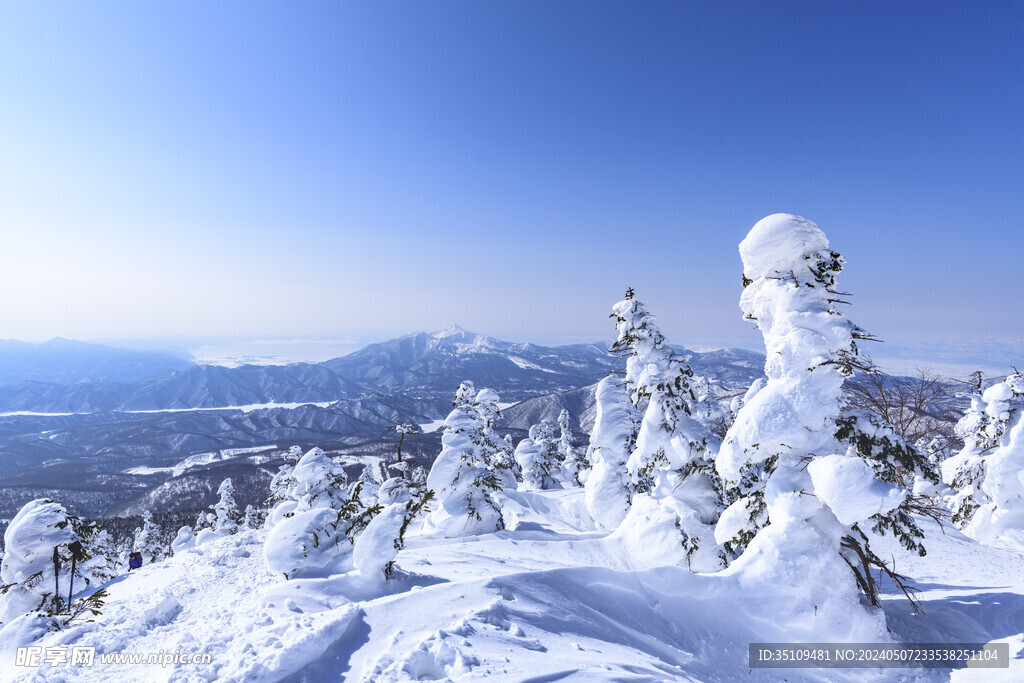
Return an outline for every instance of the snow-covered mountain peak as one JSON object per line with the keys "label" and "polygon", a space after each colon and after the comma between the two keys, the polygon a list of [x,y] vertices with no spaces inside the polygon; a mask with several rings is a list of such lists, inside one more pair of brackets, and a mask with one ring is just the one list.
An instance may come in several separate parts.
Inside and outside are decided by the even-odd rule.
{"label": "snow-covered mountain peak", "polygon": [[430,335],[432,339],[440,343],[457,344],[472,344],[479,338],[484,336],[467,330],[454,322],[447,327]]}

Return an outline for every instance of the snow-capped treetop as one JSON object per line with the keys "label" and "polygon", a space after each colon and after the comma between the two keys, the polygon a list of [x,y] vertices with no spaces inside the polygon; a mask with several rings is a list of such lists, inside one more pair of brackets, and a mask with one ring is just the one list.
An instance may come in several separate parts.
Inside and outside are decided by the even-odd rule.
{"label": "snow-capped treetop", "polygon": [[400,435],[417,434],[421,433],[420,428],[415,423],[398,423],[391,429]]}
{"label": "snow-capped treetop", "polygon": [[1007,377],[1003,382],[997,383],[985,390],[982,396],[985,405],[984,409],[988,419],[988,439],[993,442],[1005,433],[1013,411],[1020,410],[1022,401],[1024,397],[1024,378],[1018,371]]}
{"label": "snow-capped treetop", "polygon": [[500,399],[498,393],[491,389],[485,388],[478,392],[475,401],[475,407],[478,414],[488,428],[493,427],[501,415],[499,405]]}
{"label": "snow-capped treetop", "polygon": [[[843,269],[842,255],[828,250],[828,240],[814,223],[796,216],[776,214],[760,221],[742,243],[745,287],[739,304],[745,317],[756,322],[764,338],[767,352],[765,370],[767,385],[747,400],[729,431],[716,463],[720,473],[731,482],[740,479],[740,469],[753,458],[761,463],[771,457],[789,453],[829,454],[834,445],[832,423],[839,410],[842,382],[853,372],[859,352],[855,339],[871,338],[836,310],[835,274]],[[787,257],[783,248],[793,250]]]}
{"label": "snow-capped treetop", "polygon": [[783,213],[766,216],[756,224],[739,246],[740,255],[744,265],[744,276],[751,281],[766,277],[786,277],[792,273],[801,278],[807,268],[817,269],[823,255],[828,254],[829,242],[823,231],[814,223],[802,217]]}
{"label": "snow-capped treetop", "polygon": [[[453,407],[458,408],[472,405],[476,392],[473,382],[467,380],[462,382],[456,391],[455,397],[453,401]],[[450,413],[449,417],[453,417]]]}
{"label": "snow-capped treetop", "polygon": [[955,434],[964,441],[966,447],[982,447],[984,439],[984,431],[988,421],[985,402],[980,394],[974,394],[970,396],[971,404],[957,423],[955,429]]}

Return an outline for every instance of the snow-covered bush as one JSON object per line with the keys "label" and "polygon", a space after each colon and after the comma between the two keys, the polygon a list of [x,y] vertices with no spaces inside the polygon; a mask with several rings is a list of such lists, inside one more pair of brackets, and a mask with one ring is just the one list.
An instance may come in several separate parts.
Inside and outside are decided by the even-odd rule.
{"label": "snow-covered bush", "polygon": [[361,575],[368,577],[382,576],[386,580],[391,578],[394,572],[394,561],[398,553],[404,546],[405,535],[410,525],[416,517],[427,512],[427,506],[434,494],[429,490],[417,498],[409,497],[405,500],[385,505],[379,514],[374,517],[355,541],[353,556],[354,565]]}
{"label": "snow-covered bush", "polygon": [[196,546],[196,537],[192,530],[189,526],[183,526],[178,531],[171,545],[172,553],[176,555]]}
{"label": "snow-covered bush", "polygon": [[234,488],[230,478],[225,478],[218,489],[219,500],[214,506],[214,511],[216,518],[213,528],[215,532],[223,534],[233,534],[237,532],[241,515],[233,496]]}
{"label": "snow-covered bush", "polygon": [[547,421],[531,426],[528,437],[522,440],[516,448],[514,457],[521,470],[524,490],[539,490],[560,488],[562,458],[559,452],[559,443],[554,437],[551,426]]}
{"label": "snow-covered bush", "polygon": [[[96,553],[92,542],[99,528],[96,524],[69,514],[60,504],[48,499],[36,499],[24,505],[8,526],[4,534],[5,553],[0,568],[0,623],[6,623],[19,616],[31,612],[60,612],[66,607],[66,596],[74,579],[82,590],[95,575],[90,572],[90,562],[101,559]],[[80,561],[76,564],[72,578],[72,551],[76,547],[79,552]]]}
{"label": "snow-covered bush", "polygon": [[971,408],[957,426],[965,441],[964,449],[957,455],[945,461],[942,468],[944,479],[956,492],[951,501],[954,522],[969,535],[984,543],[1024,547],[1024,481],[1021,474],[1024,469],[1024,378],[1016,371],[1003,381],[986,389],[982,395],[973,397]]}
{"label": "snow-covered bush", "polygon": [[497,393],[485,388],[477,394],[472,383],[467,381],[460,385],[453,403],[453,409],[446,419],[442,436],[442,448],[427,477],[427,487],[434,492],[439,502],[438,508],[428,516],[424,529],[449,537],[456,537],[490,532],[503,528],[501,509],[493,494],[507,486],[515,486],[515,479],[511,472],[512,457],[506,442],[495,435],[492,428],[499,414]]}
{"label": "snow-covered bush", "polygon": [[[632,402],[641,415],[635,443],[626,464],[634,494],[633,507],[637,505],[639,496],[647,496],[631,525],[638,528],[652,524],[671,524],[680,538],[687,565],[697,571],[714,571],[724,566],[725,555],[715,539],[714,526],[724,506],[720,481],[714,469],[714,460],[719,443],[710,430],[711,412],[708,406],[708,385],[702,378],[696,377],[686,361],[669,344],[655,323],[654,318],[629,289],[624,300],[612,307],[619,335],[612,350],[627,354],[625,383]],[[648,504],[651,500],[662,510],[657,512]]]}
{"label": "snow-covered bush", "polygon": [[756,323],[766,342],[766,382],[750,388],[725,438],[717,460],[718,471],[729,484],[732,503],[717,522],[716,537],[734,553],[744,553],[728,570],[754,585],[772,585],[799,596],[792,609],[811,610],[860,625],[862,634],[884,634],[882,617],[865,612],[859,602],[858,587],[877,605],[878,593],[870,568],[882,570],[899,583],[899,577],[872,551],[860,526],[867,523],[875,531],[894,534],[905,544],[921,553],[920,534],[909,514],[915,501],[899,482],[898,470],[925,476],[928,463],[878,420],[859,413],[840,420],[842,383],[861,363],[856,340],[870,337],[839,313],[835,277],[845,263],[816,224],[793,215],[775,214],[758,222],[739,246],[744,268],[741,308],[745,318]]}
{"label": "snow-covered bush", "polygon": [[623,383],[614,376],[607,376],[599,382],[596,392],[596,417],[588,449],[587,457],[592,467],[585,484],[585,500],[588,511],[598,524],[607,529],[615,529],[628,513],[631,497],[626,463],[635,442],[637,428],[634,408]]}

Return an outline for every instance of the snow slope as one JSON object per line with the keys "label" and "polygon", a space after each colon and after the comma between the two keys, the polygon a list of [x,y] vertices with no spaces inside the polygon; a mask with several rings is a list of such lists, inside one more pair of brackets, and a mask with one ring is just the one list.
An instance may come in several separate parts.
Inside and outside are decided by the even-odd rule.
{"label": "snow slope", "polygon": [[[519,681],[950,680],[949,670],[749,670],[746,645],[753,641],[842,641],[845,624],[819,622],[814,614],[798,615],[781,624],[777,616],[787,611],[777,595],[748,593],[730,575],[697,575],[677,566],[660,566],[655,553],[640,562],[619,542],[620,535],[597,529],[586,511],[582,488],[532,492],[506,492],[503,504],[508,530],[469,538],[444,539],[413,533],[396,559],[401,575],[386,584],[353,572],[328,578],[286,581],[265,569],[261,529],[218,539],[111,582],[106,609],[96,622],[44,637],[37,645],[95,645],[99,652],[208,652],[212,664],[71,666],[33,669],[12,666],[15,648],[29,636],[17,621],[0,631],[0,680],[237,681],[350,681],[475,680]],[[871,542],[918,586],[925,613],[915,616],[906,601],[888,589],[884,608],[894,641],[1010,641],[1012,657],[1024,657],[1024,554],[981,546],[949,527],[945,533],[924,521],[929,555],[920,559],[881,539]],[[1016,658],[1010,670],[958,671],[955,680],[1024,680],[1024,658]]]}

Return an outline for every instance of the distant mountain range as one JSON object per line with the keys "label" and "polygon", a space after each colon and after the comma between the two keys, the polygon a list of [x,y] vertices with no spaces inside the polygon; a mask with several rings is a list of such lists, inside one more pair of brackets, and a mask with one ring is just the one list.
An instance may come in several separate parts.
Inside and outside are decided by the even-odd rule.
{"label": "distant mountain range", "polygon": [[[446,406],[463,379],[498,390],[505,402],[518,402],[529,397],[569,390],[591,384],[621,364],[600,344],[579,344],[554,347],[509,343],[453,326],[434,335],[422,332],[371,345],[346,356],[314,364],[228,367],[190,364],[172,357],[61,340],[39,345],[0,346],[0,366],[13,368],[24,360],[26,369],[20,376],[12,370],[7,374],[17,381],[0,381],[0,412],[77,413],[203,409],[260,404],[319,403],[396,395]],[[690,358],[695,370],[727,385],[747,385],[762,372],[763,355],[735,349],[696,353],[681,349]],[[428,416],[438,410],[423,410]]]}
{"label": "distant mountain range", "polygon": [[120,349],[104,345],[56,338],[42,343],[35,343],[12,340],[0,340],[0,386],[28,382],[35,382],[65,385],[95,382],[100,383],[133,382],[181,371],[193,365],[190,361],[164,353]]}
{"label": "distant mountain range", "polygon": [[[56,488],[69,504],[77,500],[97,506],[120,505],[172,478],[172,474],[134,475],[126,472],[140,466],[162,469],[194,454],[273,444],[285,446],[294,443],[340,448],[378,448],[384,429],[400,421],[435,424],[449,412],[456,388],[464,379],[496,390],[506,406],[501,429],[519,437],[532,424],[568,408],[578,437],[584,442],[594,419],[594,384],[624,362],[608,354],[604,344],[580,344],[552,347],[504,342],[454,326],[437,333],[416,333],[372,345],[348,355],[319,363],[233,367],[193,365],[169,356],[58,340],[38,345],[0,345],[0,368],[16,368],[24,358],[23,373],[7,372],[16,382],[0,385],[0,431],[0,518],[25,496]],[[736,349],[697,353],[684,350],[696,372],[712,379],[720,396],[739,392],[762,374],[763,355]],[[423,435],[425,453],[433,452],[437,434]]]}

